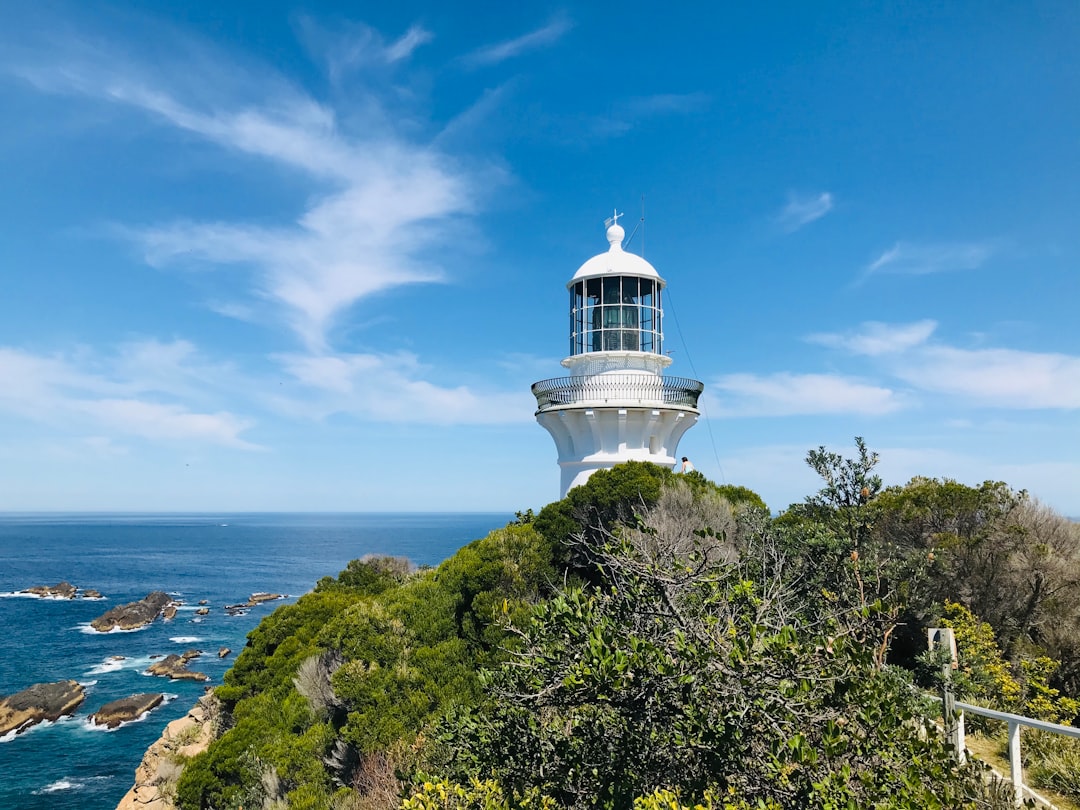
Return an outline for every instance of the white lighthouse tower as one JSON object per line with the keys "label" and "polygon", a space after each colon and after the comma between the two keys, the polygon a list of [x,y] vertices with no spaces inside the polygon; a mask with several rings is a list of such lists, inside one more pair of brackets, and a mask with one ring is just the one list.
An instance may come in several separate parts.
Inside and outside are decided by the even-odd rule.
{"label": "white lighthouse tower", "polygon": [[540,381],[531,386],[537,401],[536,419],[555,439],[561,471],[561,498],[573,487],[584,483],[594,471],[632,460],[673,466],[680,437],[699,419],[697,404],[704,385],[696,380],[662,376],[672,359],[662,352],[662,289],[667,285],[650,262],[621,248],[625,233],[615,213],[606,232],[610,249],[584,262],[567,285],[570,295],[570,355],[561,362],[571,376]]}

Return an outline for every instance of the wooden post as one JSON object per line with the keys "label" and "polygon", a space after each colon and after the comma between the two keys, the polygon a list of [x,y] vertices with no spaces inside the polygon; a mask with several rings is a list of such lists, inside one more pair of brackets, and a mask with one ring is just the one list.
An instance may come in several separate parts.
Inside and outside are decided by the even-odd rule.
{"label": "wooden post", "polygon": [[928,633],[928,643],[931,650],[942,645],[948,652],[948,657],[943,657],[941,668],[941,681],[944,731],[945,729],[945,742],[953,748],[955,758],[961,764],[965,761],[963,719],[956,709],[952,673],[958,666],[955,636],[952,628],[929,628]]}

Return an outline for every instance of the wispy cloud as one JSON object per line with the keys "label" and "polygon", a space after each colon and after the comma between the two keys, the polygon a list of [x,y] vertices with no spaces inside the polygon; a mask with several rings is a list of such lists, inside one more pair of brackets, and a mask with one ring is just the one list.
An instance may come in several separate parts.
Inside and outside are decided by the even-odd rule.
{"label": "wispy cloud", "polygon": [[982,242],[921,244],[898,242],[863,269],[862,279],[881,274],[920,275],[977,269],[993,256],[999,247],[994,241]]}
{"label": "wispy cloud", "polygon": [[[453,245],[453,225],[475,211],[483,190],[499,183],[501,170],[490,166],[471,171],[433,145],[416,142],[398,133],[374,90],[360,106],[363,121],[350,120],[349,133],[342,130],[334,110],[284,82],[270,71],[245,91],[210,98],[196,92],[191,70],[205,70],[203,85],[214,86],[217,74],[230,74],[231,65],[222,57],[205,56],[193,66],[155,65],[149,61],[72,47],[49,50],[49,60],[23,63],[16,71],[44,91],[80,95],[140,110],[164,125],[192,133],[233,152],[251,155],[306,175],[317,188],[306,200],[306,210],[292,223],[272,227],[238,222],[171,222],[148,227],[128,226],[117,229],[143,246],[148,260],[158,265],[176,261],[239,265],[255,271],[254,297],[283,306],[286,321],[311,351],[322,351],[337,315],[361,298],[398,285],[439,280],[444,268],[426,258]],[[401,59],[426,38],[417,27],[389,46],[375,41],[385,60]],[[245,302],[214,301],[216,312],[252,312]]]}
{"label": "wispy cloud", "polygon": [[365,24],[356,22],[339,22],[330,29],[313,18],[305,15],[298,18],[297,27],[299,35],[315,59],[324,63],[328,76],[333,83],[338,84],[347,76],[359,70],[393,66],[410,58],[417,49],[434,38],[433,33],[418,25],[411,26],[405,33],[395,40],[387,41],[381,32]]}
{"label": "wispy cloud", "polygon": [[807,336],[806,341],[864,356],[880,358],[880,373],[901,380],[916,391],[947,395],[967,406],[1009,409],[1080,409],[1080,357],[1058,353],[1035,352],[1001,348],[962,348],[929,341],[937,328],[937,321],[926,319],[904,324],[867,322],[847,333],[820,333]]}
{"label": "wispy cloud", "polygon": [[943,346],[930,346],[913,353],[892,369],[896,376],[921,389],[965,398],[972,404],[1001,408],[1024,409],[1080,409],[1080,357],[1054,353],[1041,353],[1004,349],[984,349],[972,350]]}
{"label": "wispy cloud", "polygon": [[535,404],[526,390],[511,393],[495,390],[480,391],[466,385],[442,386],[424,379],[425,370],[414,355],[402,352],[391,355],[364,354],[312,355],[288,354],[276,357],[284,372],[302,385],[302,391],[285,396],[276,397],[273,404],[278,409],[295,417],[321,419],[338,413],[383,422],[405,422],[435,424],[499,424],[531,421]]}
{"label": "wispy cloud", "polygon": [[493,65],[518,56],[524,53],[550,45],[556,42],[573,27],[572,21],[564,15],[559,15],[543,27],[512,39],[479,48],[463,57],[462,61],[466,66],[475,67]]}
{"label": "wispy cloud", "polygon": [[181,394],[189,388],[190,379],[206,376],[193,355],[193,347],[181,341],[171,344],[149,341],[127,345],[107,358],[84,350],[75,354],[48,356],[0,346],[0,412],[25,420],[43,423],[76,435],[93,433],[95,443],[109,445],[118,437],[197,442],[248,450],[259,448],[240,436],[254,423],[225,409],[205,410],[193,408]]}
{"label": "wispy cloud", "polygon": [[669,93],[635,97],[615,101],[607,115],[592,116],[585,119],[577,118],[562,123],[565,128],[573,132],[576,141],[584,134],[597,138],[619,137],[629,132],[642,122],[655,118],[677,115],[690,115],[705,109],[711,102],[711,95],[702,92]]}
{"label": "wispy cloud", "polygon": [[834,204],[833,195],[826,191],[815,195],[801,195],[794,193],[789,193],[787,203],[777,216],[777,221],[781,228],[788,232],[793,232],[823,217],[833,209]]}
{"label": "wispy cloud", "polygon": [[834,333],[818,333],[805,337],[808,342],[845,350],[855,354],[875,356],[902,352],[925,343],[937,327],[937,322],[929,319],[906,324],[889,324],[878,322],[865,322],[855,331],[842,334]]}
{"label": "wispy cloud", "polygon": [[708,388],[722,393],[716,395],[720,402],[720,414],[724,416],[778,416],[840,414],[879,415],[891,413],[904,407],[903,397],[891,389],[844,376],[829,374],[809,374],[778,373],[770,375],[738,374],[726,375],[713,382]]}

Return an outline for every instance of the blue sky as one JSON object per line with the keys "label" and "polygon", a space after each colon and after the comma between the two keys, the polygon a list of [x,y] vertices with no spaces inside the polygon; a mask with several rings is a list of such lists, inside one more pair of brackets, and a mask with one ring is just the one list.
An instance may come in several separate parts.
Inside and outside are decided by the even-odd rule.
{"label": "blue sky", "polygon": [[603,221],[617,206],[630,233],[646,208],[645,230],[630,241],[667,279],[665,345],[675,360],[671,373],[704,381],[703,417],[679,446],[711,479],[750,486],[779,509],[817,488],[803,456],[817,445],[847,451],[858,434],[880,453],[887,484],[917,476],[1007,480],[1069,515],[1080,515],[1080,10],[1075,2],[680,4],[662,11],[655,3],[565,5],[472,3],[82,3],[0,3],[0,510],[512,510],[540,507],[559,496],[555,445],[534,420],[530,383],[559,375],[567,344],[567,281],[584,260],[606,249]]}

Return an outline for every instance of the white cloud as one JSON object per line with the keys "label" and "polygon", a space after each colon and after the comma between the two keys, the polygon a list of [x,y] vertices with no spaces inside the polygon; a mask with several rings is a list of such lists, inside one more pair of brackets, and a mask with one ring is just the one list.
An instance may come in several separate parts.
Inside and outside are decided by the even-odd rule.
{"label": "white cloud", "polygon": [[[260,80],[235,88],[217,89],[219,76],[230,76],[234,65],[210,54],[192,65],[160,65],[106,52],[88,52],[73,47],[50,50],[49,63],[30,62],[16,71],[44,91],[82,95],[141,110],[166,125],[192,133],[235,152],[248,154],[307,175],[317,188],[294,223],[277,226],[255,225],[239,222],[173,222],[147,227],[117,229],[144,247],[148,261],[159,264],[177,261],[240,265],[255,271],[255,296],[284,308],[287,323],[311,351],[322,351],[337,315],[361,298],[399,285],[440,280],[444,270],[427,258],[454,246],[455,224],[476,209],[480,195],[501,181],[501,170],[491,167],[472,172],[434,146],[412,141],[394,130],[397,117],[389,113],[385,87],[369,91],[357,108],[360,120],[350,118],[349,133],[343,132],[334,110],[290,86],[267,68]],[[422,29],[412,29],[396,42],[386,46],[368,36],[366,51],[382,47],[384,60],[402,59],[428,36]],[[246,302],[214,301],[217,312],[252,313]],[[193,81],[191,72],[203,70],[202,82]],[[554,23],[549,36],[561,29]]]}
{"label": "white cloud", "polygon": [[948,395],[962,405],[1014,409],[1080,409],[1080,357],[1056,353],[1045,353],[996,348],[965,349],[928,342],[937,327],[936,321],[927,319],[906,324],[864,323],[856,330],[846,333],[820,333],[807,336],[807,341],[856,354],[882,358],[881,372],[902,380],[917,390]]}
{"label": "white cloud", "polygon": [[88,414],[101,426],[125,434],[156,440],[202,441],[213,444],[251,450],[258,447],[239,438],[239,434],[253,424],[228,412],[194,413],[179,405],[129,399],[101,399],[83,401],[71,400],[65,404],[68,409]]}
{"label": "white cloud", "polygon": [[770,375],[732,374],[720,378],[707,387],[722,393],[709,395],[720,400],[719,416],[783,416],[821,414],[845,414],[878,415],[895,412],[905,406],[901,396],[891,389],[832,374],[794,374],[785,372]]}
{"label": "white cloud", "polygon": [[560,15],[544,26],[521,36],[508,40],[479,48],[464,57],[462,61],[467,65],[475,67],[497,64],[525,53],[554,43],[572,28],[573,24],[567,17]]}
{"label": "white cloud", "polygon": [[920,275],[976,269],[986,262],[997,250],[997,244],[989,242],[919,244],[898,242],[863,269],[863,278],[880,274]]}
{"label": "white cloud", "polygon": [[417,49],[435,38],[431,32],[418,25],[413,25],[397,39],[388,43],[380,31],[362,23],[352,22],[339,22],[328,28],[309,16],[300,16],[297,22],[298,33],[315,59],[324,62],[330,80],[335,84],[362,69],[372,70],[391,67],[410,58]]}
{"label": "white cloud", "polygon": [[[245,449],[258,449],[239,435],[253,423],[226,410],[200,411],[178,400],[177,393],[189,388],[192,377],[200,375],[193,362],[193,346],[181,341],[171,344],[149,342],[127,345],[113,357],[102,357],[84,352],[71,356],[44,356],[0,346],[0,411],[30,421],[47,424],[55,429],[81,436],[78,441],[100,449],[109,447],[117,436],[132,436],[155,440],[184,440]],[[96,433],[90,441],[84,437],[87,430]]]}
{"label": "white cloud", "polygon": [[936,321],[928,319],[906,324],[889,324],[878,322],[864,322],[857,331],[844,334],[830,333],[818,333],[807,336],[806,341],[834,348],[842,349],[857,354],[873,356],[902,352],[925,343],[937,327]]}
{"label": "white cloud", "polygon": [[816,195],[806,196],[789,193],[787,202],[777,218],[780,227],[789,232],[793,232],[823,217],[831,211],[834,205],[833,195],[826,191]]}
{"label": "white cloud", "polygon": [[921,389],[966,398],[974,404],[1002,408],[1031,409],[1080,409],[1080,357],[1051,353],[1041,353],[1004,349],[987,349],[971,350],[942,346],[930,346],[915,352],[893,368],[893,374]]}
{"label": "white cloud", "polygon": [[465,385],[446,387],[422,379],[423,369],[412,354],[399,353],[392,355],[358,354],[323,355],[281,355],[276,358],[285,372],[305,387],[305,391],[275,398],[275,407],[293,416],[320,419],[335,414],[347,414],[358,418],[378,421],[438,424],[491,424],[527,422],[531,420],[535,404],[527,390],[519,392],[479,391]]}

